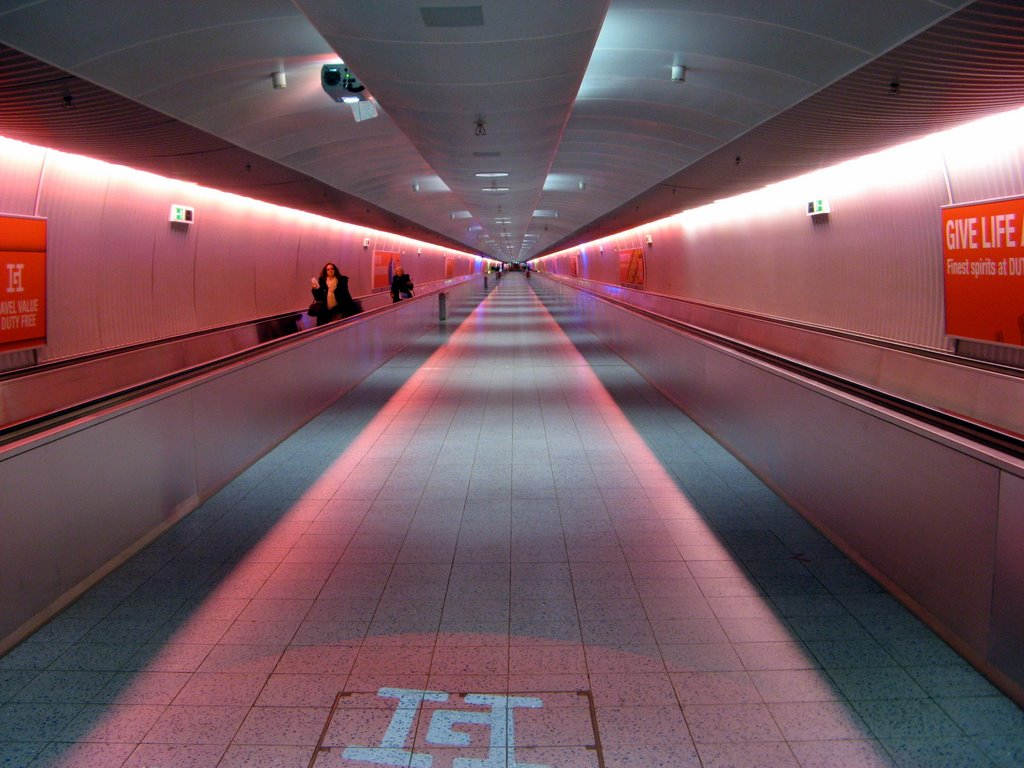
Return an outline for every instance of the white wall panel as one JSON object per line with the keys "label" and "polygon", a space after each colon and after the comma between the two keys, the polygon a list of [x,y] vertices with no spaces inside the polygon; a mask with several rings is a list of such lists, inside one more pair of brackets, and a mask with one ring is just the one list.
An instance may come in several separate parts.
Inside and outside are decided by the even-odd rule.
{"label": "white wall panel", "polygon": [[[247,207],[231,199],[210,196],[202,199],[202,205],[197,207],[195,229],[197,238],[194,295],[194,300],[199,327],[206,328],[239,321],[256,316],[255,281],[253,266],[254,252],[258,254],[258,237],[254,237],[254,215]],[[233,227],[218,226],[218,221],[232,221]]]}
{"label": "white wall panel", "polygon": [[1017,135],[999,135],[987,139],[977,139],[970,141],[947,142],[944,148],[944,156],[949,175],[951,192],[951,203],[956,204],[1019,195],[1024,191],[1024,137]]}
{"label": "white wall panel", "polygon": [[[157,337],[164,338],[184,334],[199,328],[194,298],[195,280],[196,248],[198,241],[198,231],[191,226],[179,225],[173,226],[168,222],[164,225],[155,225],[152,231],[152,272],[149,309],[152,315]],[[186,205],[193,197],[184,190],[173,199],[174,204]],[[168,209],[171,201],[165,199]]]}
{"label": "white wall panel", "polygon": [[102,350],[100,313],[104,310],[96,300],[100,283],[114,277],[105,271],[102,245],[103,213],[109,176],[108,168],[95,164],[57,162],[52,156],[46,164],[41,182],[39,215],[47,217],[47,346],[40,351],[40,360],[59,359],[74,354],[80,349]]}
{"label": "white wall panel", "polygon": [[[400,250],[415,265],[420,285],[444,279],[445,249],[231,195],[87,159],[0,140],[0,212],[46,216],[48,223],[48,344],[38,352],[40,361],[61,359],[304,308],[311,302],[309,280],[328,261],[334,261],[349,278],[353,296],[370,294],[373,248]],[[194,207],[196,220],[189,227],[168,222],[171,203]],[[12,354],[0,359],[0,370],[16,366]]]}
{"label": "white wall panel", "polygon": [[[1024,195],[1024,144],[1019,114],[1011,112],[952,131],[698,209],[582,246],[580,278],[618,285],[618,249],[640,244],[649,233],[654,243],[645,249],[649,292],[912,344],[950,351],[954,341],[945,337],[943,271],[940,208],[944,205]],[[965,353],[1019,366],[1024,364],[1024,351],[960,342]],[[819,198],[828,199],[832,213],[822,218],[806,216],[806,201]],[[567,255],[553,258],[558,274],[569,275]]]}
{"label": "white wall panel", "polygon": [[27,145],[17,145],[18,151],[10,152],[0,150],[0,177],[3,181],[0,185],[0,213],[30,216],[35,215],[36,197],[41,170],[45,159],[45,150]]}
{"label": "white wall panel", "polygon": [[[798,203],[775,215],[691,230],[683,225],[678,244],[684,275],[682,293],[672,292],[685,298],[878,337],[943,348],[942,316],[941,245],[937,215],[946,190],[939,167],[915,186],[871,185],[852,196],[828,190],[832,211],[826,222],[807,217]],[[659,259],[673,244],[668,249],[652,248],[650,260]],[[662,292],[662,286],[651,284],[649,289]]]}
{"label": "white wall panel", "polygon": [[281,209],[270,209],[265,216],[254,222],[258,235],[257,251],[252,254],[251,267],[254,272],[255,310],[257,316],[265,316],[289,311],[295,308],[295,287],[309,281],[297,271],[297,258],[301,232],[300,220]]}
{"label": "white wall panel", "polygon": [[[162,228],[172,226],[167,222],[169,206],[165,204],[166,195],[146,184],[142,175],[112,167],[100,215],[100,228],[96,236],[96,285],[92,303],[97,312],[100,348],[107,349],[159,337],[152,307],[158,293],[154,281],[155,235]],[[181,276],[174,276],[174,282],[181,281]]]}

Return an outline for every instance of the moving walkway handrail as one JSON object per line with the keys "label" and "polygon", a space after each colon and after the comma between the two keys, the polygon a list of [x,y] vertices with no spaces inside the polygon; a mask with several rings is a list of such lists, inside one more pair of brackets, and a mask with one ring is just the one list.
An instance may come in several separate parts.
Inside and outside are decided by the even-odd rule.
{"label": "moving walkway handrail", "polygon": [[[126,383],[110,388],[100,387],[76,400],[55,405],[45,411],[13,419],[6,419],[0,425],[0,447],[122,404],[136,398],[270,351],[299,337],[305,339],[317,334],[329,332],[341,325],[360,320],[393,308],[389,301],[379,306],[369,308],[357,315],[317,327],[304,327],[304,310],[298,310],[160,339],[102,352],[43,364],[0,374],[0,389],[8,381],[96,364],[132,354],[145,353],[189,341],[236,331],[251,331],[261,325],[294,322],[296,328],[268,339],[153,375],[145,375]],[[474,275],[446,279],[425,290],[421,287],[413,301],[427,298],[474,277]],[[2,394],[0,390],[0,415],[4,415]],[[358,297],[363,302],[374,297]]]}
{"label": "moving walkway handrail", "polygon": [[[966,368],[1018,378],[1024,380],[1024,368],[974,357],[966,357],[957,353],[880,337],[851,332],[836,328],[694,300],[646,290],[635,292],[647,297],[663,300],[769,325],[794,329],[804,332],[828,336],[856,343],[912,355]],[[636,290],[592,280],[579,280],[579,284],[554,276],[548,276],[574,288],[628,307],[637,308],[630,302],[618,299],[590,285],[599,286],[616,292]],[[654,315],[675,319],[655,312]]]}
{"label": "moving walkway handrail", "polygon": [[[46,412],[0,425],[0,447],[29,436],[89,416],[139,397],[265,353],[277,347],[291,342],[300,336],[304,339],[313,334],[328,332],[343,324],[382,311],[378,308],[367,310],[359,315],[322,326],[304,329],[297,327],[295,331],[164,373],[137,380],[133,383],[89,396]],[[265,318],[182,335],[174,338],[179,341],[197,338],[230,328],[243,328],[254,327],[272,319],[301,318],[301,312],[291,312]],[[109,360],[125,353],[125,348],[117,351],[88,356],[88,361],[77,359],[52,364],[55,370],[102,359]],[[168,338],[132,346],[132,350],[155,349],[168,343]]]}
{"label": "moving walkway handrail", "polygon": [[[641,308],[585,287],[569,286],[594,298],[642,316],[661,325],[731,350],[743,356],[759,361],[834,389],[892,412],[905,416],[969,441],[1019,460],[1024,460],[1024,436],[963,415],[920,403],[834,373],[819,367],[696,325]],[[955,363],[989,370],[1000,366],[972,360],[953,359]]]}

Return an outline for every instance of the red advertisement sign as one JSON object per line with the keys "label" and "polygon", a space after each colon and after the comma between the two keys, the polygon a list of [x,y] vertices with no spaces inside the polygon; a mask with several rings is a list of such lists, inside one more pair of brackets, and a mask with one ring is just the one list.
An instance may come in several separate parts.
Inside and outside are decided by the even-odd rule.
{"label": "red advertisement sign", "polygon": [[373,251],[372,282],[371,290],[376,291],[389,289],[394,271],[400,264],[401,255],[399,252],[381,251]]}
{"label": "red advertisement sign", "polygon": [[618,250],[620,266],[620,284],[632,287],[643,287],[645,280],[645,266],[644,253],[642,247]]}
{"label": "red advertisement sign", "polygon": [[46,341],[46,220],[11,216],[0,216],[0,352],[4,352],[44,345]]}
{"label": "red advertisement sign", "polygon": [[1024,345],[1024,197],[1007,199],[942,208],[943,266],[945,294],[946,333],[952,336],[1013,345]]}

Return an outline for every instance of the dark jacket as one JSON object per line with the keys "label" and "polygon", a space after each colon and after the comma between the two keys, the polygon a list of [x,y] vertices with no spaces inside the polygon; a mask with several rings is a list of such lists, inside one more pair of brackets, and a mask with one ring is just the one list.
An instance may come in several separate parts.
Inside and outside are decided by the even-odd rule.
{"label": "dark jacket", "polygon": [[413,285],[410,274],[397,274],[392,277],[391,292],[393,302],[397,302],[402,298],[411,298],[413,289]]}
{"label": "dark jacket", "polygon": [[[341,317],[347,317],[357,314],[362,308],[351,296],[348,286],[348,277],[344,275],[339,275],[337,285],[333,292],[336,302],[336,306],[329,310],[317,316],[317,326]],[[318,287],[310,289],[314,300],[327,303],[328,288],[325,280],[320,278]]]}

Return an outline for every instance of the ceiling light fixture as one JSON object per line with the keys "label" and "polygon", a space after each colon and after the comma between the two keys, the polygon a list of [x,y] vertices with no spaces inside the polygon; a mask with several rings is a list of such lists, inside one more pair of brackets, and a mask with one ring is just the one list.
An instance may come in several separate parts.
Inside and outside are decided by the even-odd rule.
{"label": "ceiling light fixture", "polygon": [[672,65],[671,70],[671,80],[674,82],[684,82],[687,68],[681,65]]}
{"label": "ceiling light fixture", "polygon": [[271,76],[274,89],[283,89],[287,87],[285,71],[281,70],[273,72]]}
{"label": "ceiling light fixture", "polygon": [[474,176],[481,178],[498,178],[510,176],[509,172],[490,171],[492,172],[477,172]]}

